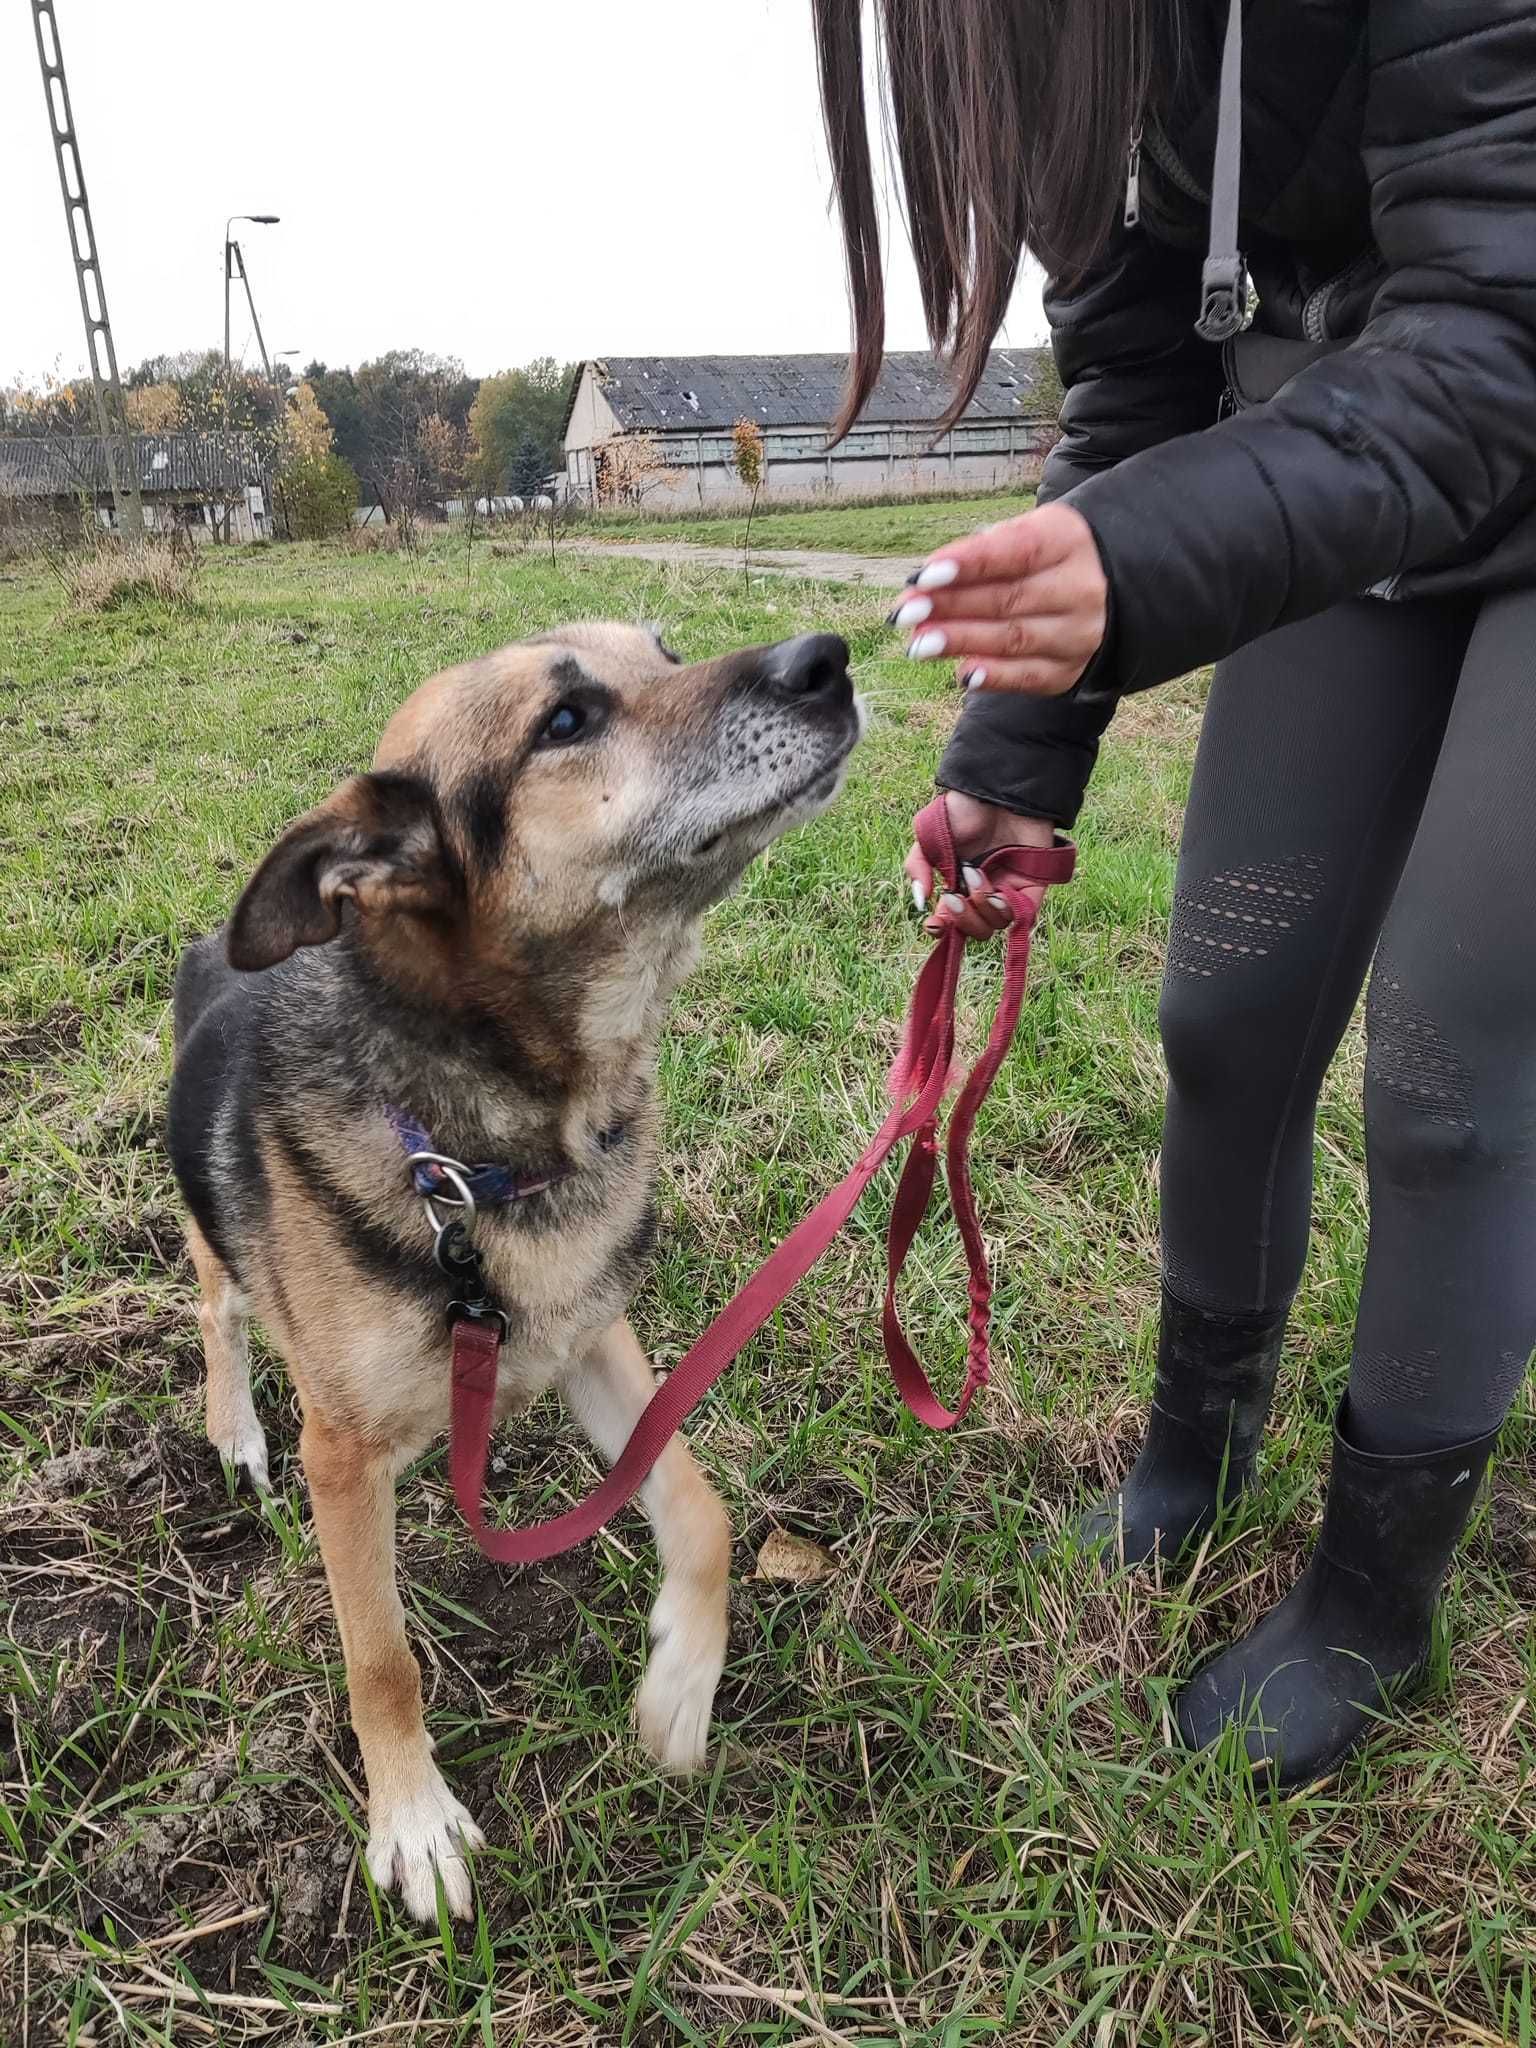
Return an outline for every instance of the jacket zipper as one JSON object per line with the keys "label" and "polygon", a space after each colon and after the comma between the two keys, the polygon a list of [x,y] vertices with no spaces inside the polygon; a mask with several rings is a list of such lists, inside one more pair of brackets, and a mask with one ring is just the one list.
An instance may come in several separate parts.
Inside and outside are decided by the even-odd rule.
{"label": "jacket zipper", "polygon": [[1170,180],[1187,196],[1203,204],[1209,203],[1210,193],[1187,170],[1155,124],[1148,123],[1140,139],[1147,153]]}
{"label": "jacket zipper", "polygon": [[1377,260],[1374,250],[1368,248],[1363,250],[1340,270],[1313,291],[1304,303],[1302,315],[1303,332],[1308,340],[1319,342],[1329,339],[1328,316],[1332,304],[1345,288],[1367,272]]}
{"label": "jacket zipper", "polygon": [[1323,342],[1326,338],[1326,318],[1327,308],[1336,280],[1331,279],[1313,291],[1304,303],[1302,313],[1302,324],[1305,338],[1313,342]]}
{"label": "jacket zipper", "polygon": [[1134,131],[1129,142],[1123,220],[1127,228],[1138,226],[1140,219],[1140,175],[1143,150],[1184,194],[1203,204],[1208,202],[1210,194],[1193,179],[1156,129],[1139,125]]}
{"label": "jacket zipper", "polygon": [[1137,227],[1140,219],[1140,163],[1142,144],[1142,130],[1139,124],[1132,134],[1129,145],[1123,221],[1127,229]]}
{"label": "jacket zipper", "polygon": [[1221,363],[1223,378],[1223,388],[1218,407],[1218,422],[1235,416],[1246,408],[1239,396],[1233,367],[1232,340],[1228,340],[1221,345]]}

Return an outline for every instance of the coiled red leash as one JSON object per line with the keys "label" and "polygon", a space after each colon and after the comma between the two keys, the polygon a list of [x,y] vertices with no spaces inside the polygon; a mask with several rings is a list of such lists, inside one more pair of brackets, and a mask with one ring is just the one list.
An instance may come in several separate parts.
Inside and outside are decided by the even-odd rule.
{"label": "coiled red leash", "polygon": [[[955,1006],[966,938],[951,927],[938,937],[915,987],[900,1051],[887,1078],[892,1110],[853,1169],[786,1238],[700,1337],[653,1397],[612,1469],[587,1498],[562,1515],[520,1530],[495,1529],[485,1521],[482,1503],[492,1426],[503,1321],[486,1300],[457,1303],[453,1326],[450,1468],[456,1502],[483,1552],[497,1562],[523,1564],[544,1560],[590,1537],[633,1497],[684,1420],[833,1242],[877,1170],[904,1139],[913,1141],[893,1202],[882,1327],[888,1365],[907,1408],[926,1426],[945,1430],[960,1420],[989,1376],[990,1274],[968,1169],[971,1128],[1013,1039],[1025,990],[1035,908],[1025,886],[1065,882],[1073,874],[1074,847],[997,849],[978,864],[995,894],[1004,897],[1015,919],[1005,935],[1003,989],[987,1044],[959,1094],[949,1122],[946,1147],[948,1185],[969,1268],[969,1337],[965,1379],[953,1410],[941,1403],[900,1325],[896,1285],[931,1198],[938,1169],[937,1120],[955,1052]],[[938,874],[961,891],[960,864],[942,795],[913,821],[919,846]]]}

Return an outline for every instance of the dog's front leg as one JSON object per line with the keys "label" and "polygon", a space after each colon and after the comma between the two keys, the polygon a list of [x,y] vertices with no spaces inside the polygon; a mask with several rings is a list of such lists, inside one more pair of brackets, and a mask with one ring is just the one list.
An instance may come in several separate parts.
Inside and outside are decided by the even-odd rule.
{"label": "dog's front leg", "polygon": [[[668,1769],[691,1771],[705,1762],[713,1697],[723,1668],[727,1637],[730,1533],[726,1512],[679,1434],[671,1440],[642,1489],[641,1498],[656,1534],[664,1578],[651,1617],[651,1656],[635,1709],[639,1731],[646,1748]],[[618,1455],[655,1390],[651,1368],[627,1321],[619,1320],[606,1331],[562,1384],[562,1395],[604,1458],[611,1463]]]}
{"label": "dog's front leg", "polygon": [[351,1717],[362,1751],[369,1793],[368,1869],[382,1888],[398,1887],[408,1910],[420,1920],[436,1917],[434,1873],[441,1874],[446,1901],[456,1916],[470,1913],[473,1893],[465,1852],[482,1845],[483,1837],[466,1810],[451,1794],[433,1760],[423,1717],[419,1667],[408,1646],[395,1572],[395,1505],[393,1473],[388,1455],[354,1433],[335,1428],[311,1411],[306,1417],[300,1444],[318,1538],[340,1632],[350,1695]]}
{"label": "dog's front leg", "polygon": [[206,1426],[208,1438],[227,1462],[246,1471],[259,1491],[269,1491],[267,1442],[252,1401],[247,1305],[231,1273],[211,1247],[199,1226],[189,1218],[186,1225],[186,1239],[202,1292],[197,1315],[203,1336],[206,1373]]}

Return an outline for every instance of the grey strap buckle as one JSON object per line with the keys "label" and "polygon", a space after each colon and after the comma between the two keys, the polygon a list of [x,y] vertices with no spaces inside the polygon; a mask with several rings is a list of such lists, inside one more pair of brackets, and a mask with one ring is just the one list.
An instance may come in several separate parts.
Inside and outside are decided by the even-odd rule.
{"label": "grey strap buckle", "polygon": [[1195,330],[1207,342],[1221,342],[1241,331],[1247,312],[1247,268],[1241,253],[1227,255],[1212,255],[1205,260],[1202,271],[1201,307]]}
{"label": "grey strap buckle", "polygon": [[1247,272],[1239,247],[1242,117],[1242,0],[1229,0],[1221,63],[1217,136],[1213,161],[1208,251],[1202,272],[1201,308],[1195,331],[1208,342],[1224,341],[1240,331],[1247,313]]}

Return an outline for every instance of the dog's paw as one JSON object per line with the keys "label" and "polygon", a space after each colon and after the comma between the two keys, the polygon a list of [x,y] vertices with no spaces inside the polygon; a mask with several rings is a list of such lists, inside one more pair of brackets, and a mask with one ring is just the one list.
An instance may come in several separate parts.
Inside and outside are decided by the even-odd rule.
{"label": "dog's paw", "polygon": [[472,1910],[473,1887],[466,1854],[483,1846],[485,1838],[464,1806],[451,1795],[443,1779],[434,1772],[415,1794],[399,1799],[382,1812],[371,1812],[371,1826],[366,1858],[369,1872],[381,1890],[397,1889],[407,1912],[421,1922],[436,1921],[435,1875],[441,1875],[445,1900],[454,1917],[467,1918]]}
{"label": "dog's paw", "polygon": [[259,1422],[253,1416],[225,1436],[214,1438],[214,1446],[226,1464],[246,1474],[260,1493],[270,1492],[268,1449],[267,1440]]}
{"label": "dog's paw", "polygon": [[713,1699],[723,1668],[726,1643],[725,1613],[705,1616],[669,1611],[665,1588],[654,1617],[652,1654],[636,1703],[636,1721],[641,1741],[648,1752],[668,1771],[685,1772],[701,1769],[707,1757]]}

